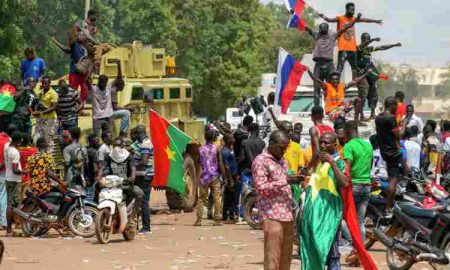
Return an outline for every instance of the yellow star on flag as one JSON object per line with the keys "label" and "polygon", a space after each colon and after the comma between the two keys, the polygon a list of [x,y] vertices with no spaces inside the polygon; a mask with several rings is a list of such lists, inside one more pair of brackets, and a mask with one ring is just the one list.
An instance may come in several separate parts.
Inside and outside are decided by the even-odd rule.
{"label": "yellow star on flag", "polygon": [[175,160],[175,158],[176,152],[171,150],[171,149],[168,145],[165,151],[169,160]]}
{"label": "yellow star on flag", "polygon": [[311,176],[309,185],[312,187],[312,200],[314,201],[316,198],[320,190],[325,190],[329,191],[332,195],[338,196],[338,191],[337,193],[336,187],[333,180],[329,175],[328,173],[332,166],[328,163],[324,163],[326,164],[321,164],[317,171]]}
{"label": "yellow star on flag", "polygon": [[11,91],[8,89],[10,88],[6,88],[2,93],[3,95],[8,97],[11,96]]}

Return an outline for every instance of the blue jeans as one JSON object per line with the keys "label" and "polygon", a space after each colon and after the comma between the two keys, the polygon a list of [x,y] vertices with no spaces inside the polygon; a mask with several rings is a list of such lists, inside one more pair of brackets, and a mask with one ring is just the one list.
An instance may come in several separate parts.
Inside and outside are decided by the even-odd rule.
{"label": "blue jeans", "polygon": [[112,119],[121,119],[120,130],[120,131],[127,132],[128,132],[129,125],[131,114],[129,110],[117,110],[113,112]]}
{"label": "blue jeans", "polygon": [[58,136],[60,136],[62,135],[64,130],[68,130],[69,131],[74,127],[78,127],[78,119],[74,119],[69,121],[60,122],[60,124],[58,128]]}
{"label": "blue jeans", "polygon": [[340,232],[338,228],[334,242],[332,246],[328,255],[327,262],[327,269],[330,270],[339,270],[341,269],[340,262],[339,241],[339,236]]}
{"label": "blue jeans", "polygon": [[90,186],[86,186],[85,190],[86,192],[86,198],[84,198],[88,201],[92,202],[94,201],[95,189],[95,184],[94,184]]}
{"label": "blue jeans", "polygon": [[151,230],[150,225],[150,219],[151,213],[149,205],[151,192],[151,188],[150,183],[152,182],[148,180],[144,180],[143,177],[138,176],[138,177],[135,182],[137,186],[141,188],[144,194],[142,201],[141,209],[142,219],[142,229],[147,230]]}
{"label": "blue jeans", "polygon": [[239,200],[239,207],[238,205],[239,211],[239,215],[242,219],[244,216],[244,205],[242,205],[243,196],[244,194],[242,193],[244,189],[244,187],[247,187],[249,189],[251,188],[253,179],[252,175],[250,174],[241,173],[241,180],[239,192],[240,193]]}
{"label": "blue jeans", "polygon": [[[353,189],[353,196],[357,214],[359,224],[363,242],[365,241],[365,218],[368,205],[371,191],[371,186],[369,185],[354,184]],[[347,225],[343,221],[342,232],[344,238],[350,241],[351,237]]]}
{"label": "blue jeans", "polygon": [[7,225],[7,219],[6,215],[7,211],[7,200],[6,183],[5,178],[3,173],[3,176],[0,176],[0,226],[2,226],[6,227]]}

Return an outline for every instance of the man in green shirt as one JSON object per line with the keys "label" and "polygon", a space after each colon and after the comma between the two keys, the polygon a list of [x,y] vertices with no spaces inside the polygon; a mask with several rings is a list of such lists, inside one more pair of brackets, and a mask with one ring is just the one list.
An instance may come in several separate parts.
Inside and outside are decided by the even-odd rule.
{"label": "man in green shirt", "polygon": [[[358,136],[358,125],[354,120],[346,122],[344,130],[347,142],[343,149],[343,157],[349,168],[353,186],[353,195],[362,237],[365,242],[365,220],[366,210],[368,205],[371,188],[371,170],[373,155],[373,149],[370,143],[365,141]],[[351,239],[346,226],[343,226],[344,237],[347,239]]]}

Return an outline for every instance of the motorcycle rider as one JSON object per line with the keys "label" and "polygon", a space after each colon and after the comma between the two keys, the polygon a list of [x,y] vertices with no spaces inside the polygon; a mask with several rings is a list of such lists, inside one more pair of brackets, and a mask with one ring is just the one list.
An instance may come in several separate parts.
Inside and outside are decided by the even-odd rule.
{"label": "motorcycle rider", "polygon": [[[136,199],[135,206],[136,211],[141,204],[144,194],[142,189],[135,185],[134,186],[134,181],[136,172],[136,168],[134,164],[134,160],[132,156],[127,149],[124,148],[124,144],[122,138],[116,138],[113,142],[113,149],[110,154],[105,157],[104,166],[101,167],[99,171],[99,175],[106,176],[110,175],[114,175],[125,179],[123,191],[125,195],[125,199],[128,205],[133,199]],[[135,219],[130,219],[128,225],[132,228],[137,227],[132,223]]]}

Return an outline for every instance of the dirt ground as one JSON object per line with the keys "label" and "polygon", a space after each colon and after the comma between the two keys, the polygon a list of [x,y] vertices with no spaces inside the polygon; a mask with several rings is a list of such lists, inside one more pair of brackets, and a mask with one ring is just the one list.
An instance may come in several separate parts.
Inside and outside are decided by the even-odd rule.
{"label": "dirt ground", "polygon": [[[47,238],[12,238],[0,237],[5,242],[6,248],[1,269],[14,270],[60,270],[77,269],[84,270],[93,269],[97,270],[108,269],[136,270],[145,269],[165,270],[200,269],[223,269],[256,270],[263,269],[263,236],[261,231],[253,231],[246,225],[225,225],[221,227],[213,227],[211,221],[205,221],[205,226],[201,227],[192,226],[195,220],[195,213],[179,214],[161,214],[152,216],[152,235],[139,236],[132,242],[125,242],[121,235],[114,235],[111,243],[106,245],[99,244],[95,238],[86,239],[69,237],[63,238],[53,231]],[[371,252],[380,270],[387,269],[385,258],[385,249],[377,244]],[[153,192],[151,206],[155,209],[162,209],[167,208],[163,192]],[[294,257],[291,269],[300,269],[300,261]],[[417,264],[414,269],[419,270],[432,269],[425,264]],[[349,268],[344,265],[342,269],[361,269],[359,268]]]}

